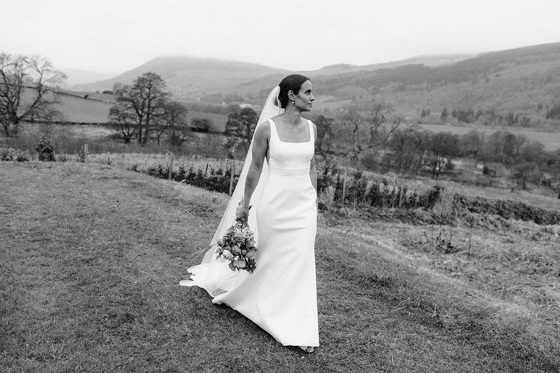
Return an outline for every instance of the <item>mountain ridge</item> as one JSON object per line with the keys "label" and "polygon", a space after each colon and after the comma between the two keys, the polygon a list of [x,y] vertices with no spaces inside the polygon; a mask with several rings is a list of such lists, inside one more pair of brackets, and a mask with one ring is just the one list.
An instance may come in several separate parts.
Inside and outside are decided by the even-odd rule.
{"label": "mountain ridge", "polygon": [[[326,66],[318,70],[300,72],[310,77],[317,97],[313,112],[321,113],[335,110],[354,101],[369,102],[373,100],[386,102],[393,106],[395,113],[409,119],[419,118],[422,111],[431,113],[431,122],[438,121],[443,108],[486,113],[492,118],[484,121],[489,125],[507,115],[515,118],[514,123],[520,120],[549,125],[551,121],[545,121],[545,111],[560,101],[560,43],[550,43],[500,51],[471,54],[424,56],[386,63],[360,66],[348,64],[339,64]],[[197,101],[213,96],[241,95],[247,103],[259,105],[270,91],[285,75],[294,72],[246,62],[213,59],[205,59],[182,56],[157,58],[111,79],[80,87],[82,91],[110,89],[115,82],[130,83],[144,72],[151,71],[160,74],[167,83],[168,88],[179,101]]]}
{"label": "mountain ridge", "polygon": [[145,73],[152,71],[161,76],[166,82],[169,90],[176,96],[182,98],[196,98],[205,95],[233,89],[238,85],[248,80],[257,79],[267,75],[289,73],[285,70],[279,69],[253,63],[211,58],[200,58],[185,56],[168,56],[155,58],[137,67],[112,78],[97,82],[75,86],[76,90],[104,90],[111,89],[115,83],[131,84],[133,80]]}
{"label": "mountain ridge", "polygon": [[[185,96],[181,89],[187,89],[185,82],[170,82],[174,79],[193,80],[195,88],[191,88],[187,94],[197,94],[201,96],[206,94],[221,93],[220,91],[212,92],[212,89],[233,89],[236,84],[242,86],[253,79],[261,83],[260,79],[269,75],[275,77],[295,72],[289,70],[281,69],[253,63],[232,60],[212,58],[202,58],[176,55],[178,56],[163,56],[157,57],[135,68],[109,78],[77,84],[67,83],[66,85],[80,91],[95,90],[110,90],[115,83],[130,84],[136,78],[146,72],[152,71],[161,76],[168,84],[171,91],[180,96]],[[298,71],[303,74],[318,75],[326,75],[360,71],[371,71],[383,68],[395,67],[415,63],[424,64],[428,66],[437,66],[455,62],[471,57],[474,54],[443,54],[422,56],[396,61],[365,65],[341,64],[326,66],[318,70]],[[222,80],[225,73],[236,74],[235,83],[229,82],[218,84],[215,77],[210,75],[209,71],[218,74]],[[204,87],[204,83],[194,78],[198,74],[205,77],[208,87]],[[89,72],[92,76],[99,73]],[[72,69],[63,69],[67,71]]]}

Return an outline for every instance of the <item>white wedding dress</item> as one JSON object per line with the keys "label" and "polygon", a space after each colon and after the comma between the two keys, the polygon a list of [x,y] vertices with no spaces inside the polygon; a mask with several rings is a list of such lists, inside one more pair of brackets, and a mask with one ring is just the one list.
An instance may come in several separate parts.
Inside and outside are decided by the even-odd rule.
{"label": "white wedding dress", "polygon": [[269,145],[268,170],[262,189],[256,211],[251,210],[249,221],[251,225],[251,215],[256,213],[257,229],[255,235],[257,243],[256,268],[252,274],[231,271],[225,261],[213,255],[201,264],[188,269],[192,280],[182,281],[180,285],[201,287],[213,296],[213,303],[226,304],[253,321],[284,346],[319,346],[316,280],[314,247],[317,225],[316,191],[311,182],[310,173],[310,162],[314,153],[314,133],[312,123],[308,121],[309,141],[296,143],[280,141],[273,121],[269,119],[271,129]]}

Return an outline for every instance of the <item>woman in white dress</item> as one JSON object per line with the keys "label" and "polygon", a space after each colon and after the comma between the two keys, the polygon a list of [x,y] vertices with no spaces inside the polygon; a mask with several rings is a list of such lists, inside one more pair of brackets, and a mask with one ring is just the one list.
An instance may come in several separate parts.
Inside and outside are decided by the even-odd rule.
{"label": "woman in white dress", "polygon": [[[180,283],[186,286],[198,286],[205,289],[213,298],[213,303],[226,304],[253,321],[284,346],[300,346],[304,351],[312,352],[319,344],[315,262],[314,250],[317,222],[317,174],[315,166],[314,147],[317,129],[312,122],[303,118],[301,114],[311,110],[314,99],[310,80],[304,76],[295,74],[288,76],[272,91],[263,108],[237,187],[202,263],[188,269],[192,279]],[[254,230],[257,244],[256,268],[252,274],[242,271],[238,273],[232,272],[223,259],[215,255],[215,244],[236,219],[248,219],[249,226]]]}

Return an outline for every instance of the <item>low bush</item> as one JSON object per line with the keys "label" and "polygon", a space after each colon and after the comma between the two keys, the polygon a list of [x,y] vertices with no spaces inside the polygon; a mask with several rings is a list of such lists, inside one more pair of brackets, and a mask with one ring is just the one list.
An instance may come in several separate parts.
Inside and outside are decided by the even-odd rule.
{"label": "low bush", "polygon": [[0,148],[0,160],[3,161],[10,161],[14,160],[15,154],[16,153],[15,149],[12,148],[5,145]]}
{"label": "low bush", "polygon": [[539,225],[553,225],[560,224],[560,212],[544,209],[526,204],[522,202],[509,200],[492,200],[480,197],[468,197],[457,194],[455,194],[453,201],[453,205],[456,210],[484,215],[496,215],[506,219],[512,219],[526,221],[532,221]]}
{"label": "low bush", "polygon": [[6,145],[5,145],[1,147],[0,148],[0,161],[10,161],[25,162],[29,161],[31,157],[27,151],[22,151],[14,149]]}
{"label": "low bush", "polygon": [[56,161],[55,156],[55,151],[54,144],[49,138],[45,137],[43,137],[37,145],[36,144],[34,148],[39,154],[39,160],[42,161],[47,161],[51,162]]}
{"label": "low bush", "polygon": [[29,162],[31,158],[30,154],[26,151],[18,151],[16,154],[16,158],[14,159],[18,162]]}
{"label": "low bush", "polygon": [[[184,166],[180,166],[178,171],[171,171],[171,176],[170,174],[169,167],[160,164],[148,168],[144,171],[139,170],[137,165],[133,165],[130,169],[131,171],[142,172],[154,177],[165,179],[171,178],[173,181],[181,182],[212,191],[214,191],[229,194],[229,188],[231,180],[231,172],[228,170],[225,171],[221,168],[215,169],[212,167],[207,166],[205,170],[199,169],[195,170],[192,166],[188,168]],[[233,186],[235,186],[239,176],[234,174]]]}
{"label": "low bush", "polygon": [[318,194],[328,193],[333,195],[329,198],[335,204],[352,204],[356,207],[397,208],[403,208],[407,209],[418,208],[431,209],[439,199],[442,191],[441,187],[436,185],[430,190],[424,194],[420,194],[414,191],[409,191],[406,185],[390,184],[386,177],[379,180],[369,180],[360,173],[356,173],[350,178],[346,178],[337,170],[331,171],[318,175]]}

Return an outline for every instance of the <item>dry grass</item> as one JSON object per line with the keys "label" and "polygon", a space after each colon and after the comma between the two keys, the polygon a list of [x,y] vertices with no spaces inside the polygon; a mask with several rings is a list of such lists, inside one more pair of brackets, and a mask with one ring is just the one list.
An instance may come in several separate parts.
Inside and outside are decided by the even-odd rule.
{"label": "dry grass", "polygon": [[4,143],[16,149],[29,152],[33,155],[35,154],[34,147],[44,135],[54,142],[56,154],[63,155],[76,160],[78,152],[87,143],[90,154],[112,153],[119,155],[131,153],[152,154],[165,154],[171,152],[176,155],[200,158],[226,158],[228,153],[223,144],[225,138],[220,134],[206,134],[194,133],[192,139],[185,143],[179,148],[168,143],[163,137],[159,146],[156,142],[150,142],[142,147],[134,141],[126,145],[122,140],[114,138],[116,131],[109,126],[85,125],[69,125],[34,123],[23,123],[20,127],[20,133],[18,137],[0,138],[0,146]]}
{"label": "dry grass", "polygon": [[[295,348],[282,347],[254,324],[227,307],[213,305],[204,290],[178,287],[178,281],[186,277],[186,268],[198,261],[192,255],[206,246],[225,206],[226,196],[96,163],[21,164],[4,162],[0,164],[0,233],[3,242],[0,251],[0,353],[3,372],[242,372],[376,372],[557,372],[560,366],[557,313],[518,294],[506,297],[492,287],[501,284],[493,277],[483,277],[494,270],[482,265],[484,252],[479,244],[472,254],[476,277],[460,276],[442,267],[451,257],[400,245],[403,238],[419,239],[410,225],[337,218],[325,215],[320,216],[317,246],[318,292],[321,346],[316,353],[307,356]],[[497,248],[490,262],[499,265]],[[508,276],[522,279],[518,271]]]}

